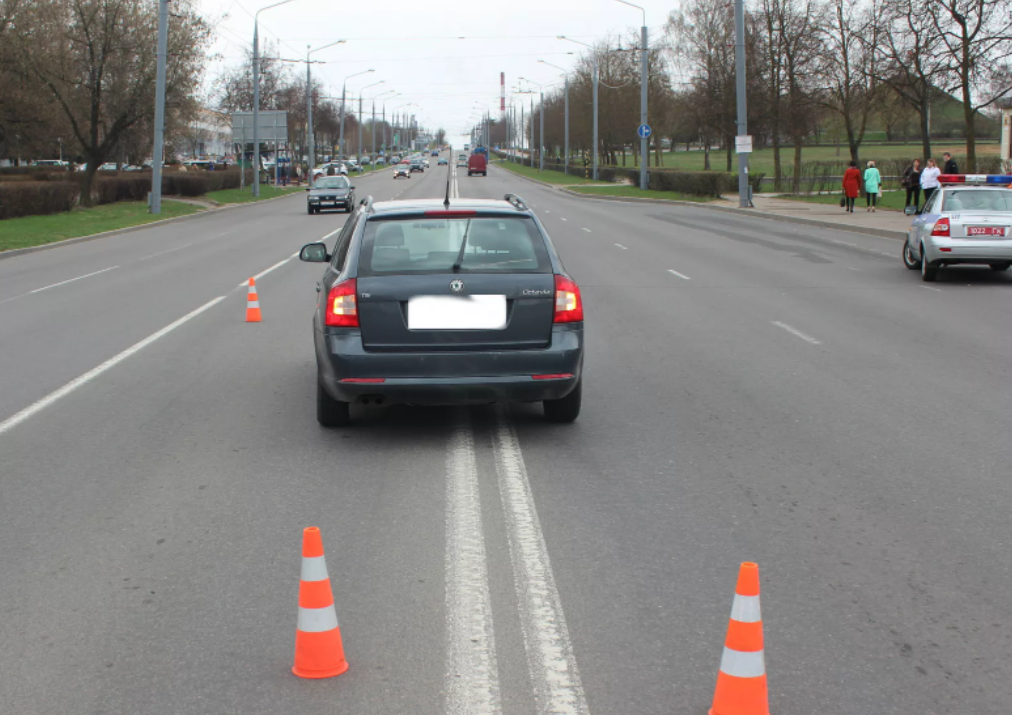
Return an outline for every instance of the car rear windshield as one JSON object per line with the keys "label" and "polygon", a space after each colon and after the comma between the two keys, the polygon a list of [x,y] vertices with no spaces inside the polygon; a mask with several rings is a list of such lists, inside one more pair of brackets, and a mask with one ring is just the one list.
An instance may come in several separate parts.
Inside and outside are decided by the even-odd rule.
{"label": "car rear windshield", "polygon": [[357,272],[362,276],[376,276],[398,274],[446,274],[454,272],[454,264],[460,260],[459,273],[550,273],[552,269],[545,243],[534,221],[528,217],[479,217],[455,218],[375,219],[367,222]]}
{"label": "car rear windshield", "polygon": [[343,177],[322,177],[316,180],[315,187],[318,189],[347,189],[350,185],[349,180]]}
{"label": "car rear windshield", "polygon": [[1012,212],[1012,190],[986,189],[962,189],[954,190],[950,189],[945,192],[942,212],[979,211]]}

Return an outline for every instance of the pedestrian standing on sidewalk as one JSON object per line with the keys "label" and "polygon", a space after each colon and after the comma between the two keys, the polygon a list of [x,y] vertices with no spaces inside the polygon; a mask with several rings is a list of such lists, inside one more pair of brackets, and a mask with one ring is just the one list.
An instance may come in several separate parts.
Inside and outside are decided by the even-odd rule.
{"label": "pedestrian standing on sidewalk", "polygon": [[934,159],[929,157],[926,166],[921,173],[920,186],[924,190],[925,206],[929,202],[933,194],[940,185],[938,178],[941,173]]}
{"label": "pedestrian standing on sidewalk", "polygon": [[867,203],[867,211],[871,212],[875,212],[876,208],[876,203],[879,195],[881,184],[881,176],[873,161],[868,161],[866,169],[863,176],[865,187]]}
{"label": "pedestrian standing on sidewalk", "polygon": [[921,163],[919,159],[914,159],[910,165],[903,172],[901,182],[906,191],[905,207],[913,206],[918,208],[921,189],[920,185],[921,169]]}
{"label": "pedestrian standing on sidewalk", "polygon": [[944,152],[943,155],[944,163],[943,168],[941,173],[954,175],[959,173],[958,165],[949,152]]}
{"label": "pedestrian standing on sidewalk", "polygon": [[842,185],[846,201],[845,206],[847,212],[853,213],[856,199],[859,195],[860,191],[861,174],[855,161],[851,161],[843,176]]}

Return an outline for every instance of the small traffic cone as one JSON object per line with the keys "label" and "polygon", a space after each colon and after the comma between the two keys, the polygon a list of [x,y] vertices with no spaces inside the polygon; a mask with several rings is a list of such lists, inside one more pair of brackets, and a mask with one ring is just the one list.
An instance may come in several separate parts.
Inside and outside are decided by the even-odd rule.
{"label": "small traffic cone", "polygon": [[757,563],[741,563],[729,625],[717,680],[713,704],[709,715],[769,715],[767,682],[764,658],[764,645],[760,604],[759,573]]}
{"label": "small traffic cone", "polygon": [[246,318],[246,323],[257,323],[261,322],[261,314],[256,287],[255,282],[255,278],[250,277],[248,287],[248,296]]}
{"label": "small traffic cone", "polygon": [[319,529],[315,526],[304,529],[298,615],[293,673],[299,677],[316,679],[332,677],[344,673],[349,667],[345,657]]}

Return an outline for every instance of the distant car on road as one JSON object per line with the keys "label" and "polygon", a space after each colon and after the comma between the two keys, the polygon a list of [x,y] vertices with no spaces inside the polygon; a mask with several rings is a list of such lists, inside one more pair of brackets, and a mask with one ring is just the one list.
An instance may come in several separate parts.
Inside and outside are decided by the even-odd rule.
{"label": "distant car on road", "polygon": [[467,165],[468,171],[468,176],[475,174],[480,174],[483,176],[487,176],[487,157],[483,154],[477,153],[471,155],[468,159]]}
{"label": "distant car on road", "polygon": [[403,176],[404,177],[411,178],[411,173],[410,166],[402,163],[397,165],[394,169],[394,180]]}
{"label": "distant car on road", "polygon": [[317,358],[317,420],[324,428],[349,425],[351,403],[433,405],[499,402],[541,402],[548,421],[573,422],[581,410],[584,310],[579,287],[566,271],[549,239],[521,198],[508,194],[504,200],[457,199],[447,207],[439,200],[363,202],[338,241],[332,256],[323,242],[304,245],[299,256],[304,262],[329,263],[321,280],[313,331]]}
{"label": "distant car on road", "polygon": [[439,155],[439,151],[437,150],[432,150],[431,152],[431,156],[434,157],[438,157]]}
{"label": "distant car on road", "polygon": [[934,192],[912,224],[903,248],[903,262],[908,269],[921,271],[922,281],[934,282],[941,267],[952,265],[988,265],[993,271],[1007,271],[1012,265],[1012,188],[1012,176],[984,175],[942,175],[938,178],[942,186]]}
{"label": "distant car on road", "polygon": [[448,160],[445,158],[439,158],[437,162],[437,166],[444,165],[448,165]]}
{"label": "distant car on road", "polygon": [[465,154],[461,154],[457,156],[456,167],[459,168],[466,168],[468,165],[468,159]]}
{"label": "distant car on road", "polygon": [[325,176],[317,179],[312,188],[307,189],[307,214],[317,214],[326,209],[343,210],[350,213],[354,206],[354,188],[346,176]]}
{"label": "distant car on road", "polygon": [[418,172],[424,173],[425,167],[423,163],[419,160],[415,160],[409,165],[411,173]]}

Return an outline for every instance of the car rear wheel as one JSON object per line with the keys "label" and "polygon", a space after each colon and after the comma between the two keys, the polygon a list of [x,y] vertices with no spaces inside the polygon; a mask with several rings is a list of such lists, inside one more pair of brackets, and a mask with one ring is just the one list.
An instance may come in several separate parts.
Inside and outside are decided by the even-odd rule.
{"label": "car rear wheel", "polygon": [[916,270],[920,268],[920,261],[915,258],[908,241],[904,246],[902,255],[903,257],[903,262],[906,268],[912,270]]}
{"label": "car rear wheel", "polygon": [[576,420],[580,413],[582,400],[582,378],[569,394],[560,399],[543,401],[543,407],[546,420],[558,423],[570,423]]}
{"label": "car rear wheel", "polygon": [[350,422],[350,404],[336,400],[327,393],[321,382],[318,379],[317,394],[317,420],[321,426],[329,428],[347,426]]}
{"label": "car rear wheel", "polygon": [[1012,263],[1005,262],[1003,263],[994,263],[990,264],[990,268],[995,271],[1007,271],[1011,266],[1012,268]]}
{"label": "car rear wheel", "polygon": [[922,257],[921,264],[921,277],[924,282],[934,282],[937,278],[939,266],[938,264],[933,264],[928,261],[922,245],[921,250]]}

